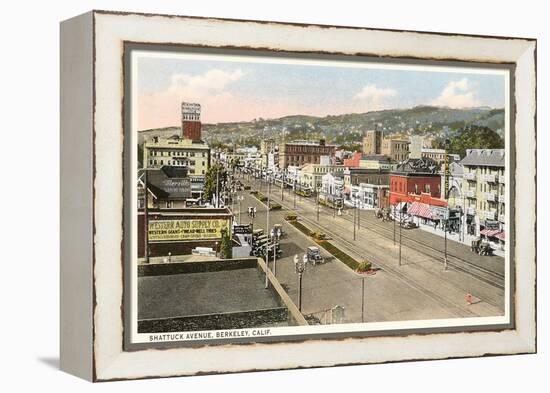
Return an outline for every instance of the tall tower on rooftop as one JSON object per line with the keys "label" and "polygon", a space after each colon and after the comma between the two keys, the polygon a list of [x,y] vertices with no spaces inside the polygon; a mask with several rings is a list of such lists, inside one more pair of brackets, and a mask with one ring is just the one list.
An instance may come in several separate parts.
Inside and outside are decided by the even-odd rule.
{"label": "tall tower on rooftop", "polygon": [[201,122],[200,120],[201,108],[200,104],[196,103],[182,102],[181,105],[182,127],[182,133],[181,137],[184,139],[188,139],[196,141],[201,140]]}

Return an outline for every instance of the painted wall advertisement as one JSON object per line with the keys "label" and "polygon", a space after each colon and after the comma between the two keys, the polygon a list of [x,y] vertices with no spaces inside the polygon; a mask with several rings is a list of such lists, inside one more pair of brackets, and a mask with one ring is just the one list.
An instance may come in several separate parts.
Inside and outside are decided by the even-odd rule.
{"label": "painted wall advertisement", "polygon": [[173,219],[171,220],[164,220],[150,221],[148,227],[149,242],[162,241],[181,241],[194,240],[217,239],[221,238],[222,234],[222,230],[230,230],[230,219]]}

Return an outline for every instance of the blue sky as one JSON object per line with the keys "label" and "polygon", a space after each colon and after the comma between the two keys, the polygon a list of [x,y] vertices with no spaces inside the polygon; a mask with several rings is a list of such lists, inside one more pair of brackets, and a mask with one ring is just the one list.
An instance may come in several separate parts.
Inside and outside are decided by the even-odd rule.
{"label": "blue sky", "polygon": [[504,76],[492,74],[383,69],[383,65],[376,69],[290,64],[279,64],[188,59],[141,57],[138,64],[139,124],[140,129],[179,124],[179,103],[183,100],[198,102],[203,105],[203,122],[247,121],[257,117],[270,118],[294,114],[307,114],[319,116],[395,108],[406,108],[418,105],[439,105],[459,108],[476,106],[503,107],[505,103]]}

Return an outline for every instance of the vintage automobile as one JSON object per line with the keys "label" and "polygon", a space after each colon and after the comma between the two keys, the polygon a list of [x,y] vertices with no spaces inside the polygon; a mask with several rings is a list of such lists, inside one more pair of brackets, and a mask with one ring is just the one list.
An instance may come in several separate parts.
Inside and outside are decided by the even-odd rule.
{"label": "vintage automobile", "polygon": [[474,240],[472,240],[471,245],[471,251],[483,256],[493,255],[493,250],[490,244],[479,237]]}
{"label": "vintage automobile", "polygon": [[283,230],[282,224],[275,224],[274,226],[273,224],[272,234],[271,232],[272,237],[277,236],[280,238],[282,238],[287,235],[286,234]]}
{"label": "vintage automobile", "polygon": [[405,229],[411,229],[418,228],[418,225],[415,223],[411,221],[405,221],[401,223],[401,227]]}
{"label": "vintage automobile", "polygon": [[314,246],[311,246],[307,248],[307,254],[306,252],[307,257],[307,261],[315,265],[319,263],[323,263],[325,259],[321,256],[319,248]]}

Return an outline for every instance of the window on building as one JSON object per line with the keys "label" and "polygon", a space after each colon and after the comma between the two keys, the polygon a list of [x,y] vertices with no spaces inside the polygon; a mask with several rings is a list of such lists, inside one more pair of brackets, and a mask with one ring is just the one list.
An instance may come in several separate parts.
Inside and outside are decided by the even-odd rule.
{"label": "window on building", "polygon": [[426,193],[430,193],[431,192],[430,189],[430,184],[426,184],[425,187],[425,191]]}

